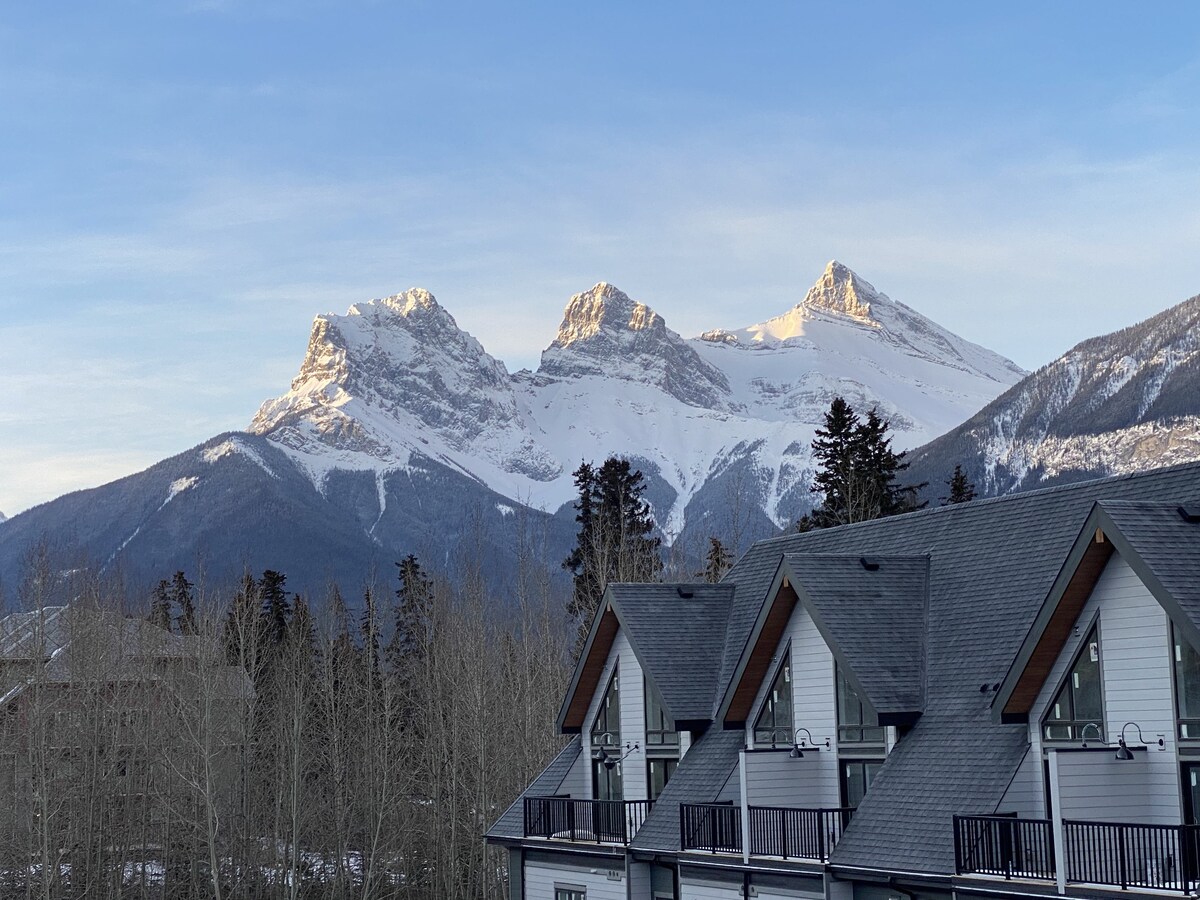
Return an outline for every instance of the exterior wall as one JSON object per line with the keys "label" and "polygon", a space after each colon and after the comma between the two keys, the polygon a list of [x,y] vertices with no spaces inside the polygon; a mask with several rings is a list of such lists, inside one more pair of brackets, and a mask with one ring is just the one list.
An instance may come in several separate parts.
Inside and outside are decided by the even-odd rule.
{"label": "exterior wall", "polygon": [[590,753],[581,752],[564,778],[557,793],[569,795],[573,798],[584,799],[590,798],[591,760]]}
{"label": "exterior wall", "polygon": [[999,813],[1016,813],[1022,818],[1043,818],[1047,817],[1041,755],[1032,752],[1032,748],[1026,754],[1004,796],[995,811]]}
{"label": "exterior wall", "polygon": [[700,871],[684,868],[680,871],[680,900],[743,900],[741,873],[713,871]]}
{"label": "exterior wall", "polygon": [[644,898],[648,900],[652,897],[651,890],[651,865],[646,862],[631,861],[628,866],[629,880],[628,897],[637,900]]}
{"label": "exterior wall", "polygon": [[[756,806],[829,808],[837,806],[836,758],[823,750],[818,753],[806,753],[802,759],[792,759],[787,751],[751,751],[746,754],[747,776],[746,781],[748,806]],[[830,770],[833,770],[832,793],[830,786]]]}
{"label": "exterior wall", "polygon": [[[680,873],[680,900],[744,900],[742,872],[730,870],[705,870],[685,866]],[[750,897],[760,900],[815,900],[826,897],[821,876],[787,875],[753,872],[750,875]]]}
{"label": "exterior wall", "polygon": [[[1113,752],[1059,753],[1059,783],[1063,818],[1102,821],[1178,824],[1182,815],[1173,695],[1169,621],[1165,612],[1126,561],[1115,553],[1108,563],[1032,709],[1030,719],[1031,755],[1040,763],[1044,749],[1057,745],[1041,739],[1041,720],[1093,623],[1099,621],[1100,660],[1105,717],[1105,739]],[[1151,749],[1126,762],[1115,761],[1116,742],[1126,721],[1138,723]],[[1127,743],[1139,745],[1136,728],[1126,731]],[[1162,735],[1166,746],[1160,751],[1155,742]]]}
{"label": "exterior wall", "polygon": [[[780,650],[790,642],[792,674],[793,722],[796,728],[807,728],[822,749],[801,759],[791,759],[786,752],[747,753],[747,792],[749,805],[831,808],[841,806],[838,776],[835,669],[833,656],[806,609],[797,604],[781,638]],[[772,682],[776,669],[773,665],[758,692],[747,727],[747,747],[753,747],[754,720]],[[832,752],[824,750],[825,739],[830,739]]]}
{"label": "exterior wall", "polygon": [[524,872],[525,900],[554,900],[556,886],[582,888],[586,891],[587,900],[628,900],[628,889],[623,859],[600,860],[583,857],[575,861],[565,856],[554,860],[528,855],[525,861]]}
{"label": "exterior wall", "polygon": [[630,753],[622,763],[622,784],[624,800],[645,800],[648,796],[645,744],[645,714],[643,673],[626,635],[618,630],[601,678],[585,719],[582,734],[583,758],[586,775],[587,796],[593,798],[590,732],[615,666],[619,666],[621,745],[637,743],[639,749]]}

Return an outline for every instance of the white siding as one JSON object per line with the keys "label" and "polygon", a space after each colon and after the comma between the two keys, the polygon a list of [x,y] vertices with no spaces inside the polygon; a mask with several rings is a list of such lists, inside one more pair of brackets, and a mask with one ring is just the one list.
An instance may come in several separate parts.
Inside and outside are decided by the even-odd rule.
{"label": "white siding", "polygon": [[619,664],[620,708],[621,745],[637,743],[639,749],[630,753],[622,764],[622,779],[624,800],[643,800],[648,798],[645,746],[645,719],[643,674],[626,636],[620,629],[615,637],[602,675],[584,721],[582,739],[586,773],[588,796],[592,796],[592,784],[590,731],[615,666]]}
{"label": "white siding", "polygon": [[1045,818],[1044,783],[1041,757],[1030,750],[1026,754],[996,811],[1000,813],[1016,813],[1022,818]]}
{"label": "white siding", "polygon": [[735,880],[725,880],[707,879],[680,874],[680,900],[743,900],[740,876]]}
{"label": "white siding", "polygon": [[[830,752],[806,753],[802,759],[792,759],[787,751],[766,751],[746,753],[747,775],[747,799],[750,806],[819,807],[837,807],[836,760]],[[829,793],[829,770],[833,770],[833,794]]]}
{"label": "white siding", "polygon": [[631,860],[629,864],[629,887],[628,896],[637,900],[648,900],[652,897],[650,864],[645,862],[637,862]]}
{"label": "white siding", "polygon": [[[1181,802],[1175,736],[1168,616],[1126,561],[1113,554],[1031,711],[1030,728],[1033,755],[1041,759],[1043,746],[1055,746],[1042,741],[1040,722],[1093,622],[1098,618],[1106,735],[1113,752],[1059,754],[1060,785],[1063,818],[1170,824],[1181,822]],[[1151,749],[1129,762],[1115,761],[1116,742],[1126,721],[1139,724]],[[1132,746],[1138,744],[1137,729],[1129,728],[1125,737]],[[1162,751],[1155,744],[1161,734],[1166,746]]]}
{"label": "white siding", "polygon": [[[614,860],[614,870],[526,861],[525,878],[526,900],[554,900],[555,886],[585,888],[587,900],[627,900],[627,889],[622,860]],[[610,879],[610,872],[615,874],[616,880]]]}
{"label": "white siding", "polygon": [[[840,805],[837,757],[836,696],[833,656],[806,609],[797,604],[781,638],[780,653],[790,640],[792,673],[793,721],[796,728],[807,728],[821,749],[818,753],[807,753],[803,759],[792,759],[785,753],[747,753],[747,792],[750,805],[781,805],[811,807],[836,807]],[[747,726],[748,747],[752,745],[754,721],[777,669],[774,663],[758,692]],[[830,741],[832,752],[823,749],[826,738]]]}
{"label": "white siding", "polygon": [[581,752],[565,777],[557,793],[569,795],[574,798],[586,799],[590,797],[588,793],[590,774],[590,754]]}

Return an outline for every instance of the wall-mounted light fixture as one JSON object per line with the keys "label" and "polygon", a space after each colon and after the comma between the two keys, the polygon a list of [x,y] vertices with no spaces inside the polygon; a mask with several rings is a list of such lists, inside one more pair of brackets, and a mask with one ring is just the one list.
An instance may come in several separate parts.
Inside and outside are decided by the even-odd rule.
{"label": "wall-mounted light fixture", "polygon": [[[793,747],[789,753],[790,758],[803,758],[805,748],[816,752],[822,748],[817,743],[810,732],[807,728],[802,727],[795,729],[794,742]],[[824,743],[826,751],[831,749],[831,743],[828,737]],[[807,735],[807,739],[799,739],[800,732],[804,732]]]}
{"label": "wall-mounted light fixture", "polygon": [[[1146,742],[1139,725],[1134,722],[1127,722],[1122,728],[1118,743],[1118,749],[1116,755],[1116,760],[1128,761],[1134,759],[1134,755],[1125,740],[1125,733],[1126,729],[1132,726],[1138,731],[1138,738],[1142,745],[1139,749],[1146,749]],[[1161,748],[1165,748],[1165,742],[1163,738],[1159,737],[1156,743]]]}
{"label": "wall-mounted light fixture", "polygon": [[1104,741],[1100,727],[1097,723],[1089,722],[1084,725],[1080,731],[1081,747],[1086,749],[1088,745],[1087,740],[1087,732],[1090,727],[1096,731],[1096,739],[1101,745],[1108,746],[1106,741]]}
{"label": "wall-mounted light fixture", "polygon": [[[602,747],[595,751],[592,757],[594,761],[603,764],[607,770],[612,770],[615,766],[626,758],[632,753],[640,749],[640,744],[637,742],[626,742],[624,745],[625,752],[618,757],[614,754],[610,754],[606,748]],[[618,747],[618,752],[622,749]]]}

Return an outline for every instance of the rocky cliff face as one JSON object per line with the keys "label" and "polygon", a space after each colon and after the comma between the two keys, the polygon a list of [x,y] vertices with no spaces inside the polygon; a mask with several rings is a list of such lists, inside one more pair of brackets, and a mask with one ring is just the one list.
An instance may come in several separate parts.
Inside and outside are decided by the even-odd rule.
{"label": "rocky cliff face", "polygon": [[[833,396],[841,395],[860,408],[878,407],[891,421],[900,447],[921,442],[952,426],[1014,382],[1023,373],[1007,360],[957,337],[886,296],[841,263],[832,262],[802,300],[782,316],[743,329],[711,332],[689,341],[670,329],[663,316],[606,282],[573,296],[536,373],[510,374],[423,289],[353,306],[346,316],[318,316],[305,360],[287,395],[265,403],[249,429],[286,448],[322,491],[329,473],[343,470],[388,473],[425,457],[465,473],[515,502],[553,512],[575,496],[570,473],[580,462],[618,453],[635,459],[651,478],[656,517],[670,540],[688,530],[689,505],[734,467],[763,521],[784,526],[808,503],[809,442]],[[710,512],[720,504],[710,499],[696,502]]]}
{"label": "rocky cliff face", "polygon": [[1124,473],[1200,459],[1200,297],[1195,297],[1132,327],[1083,342],[1022,381],[958,427],[913,453],[912,474],[939,487],[956,464],[962,464],[982,494],[993,495],[1087,477]]}
{"label": "rocky cliff face", "polygon": [[720,371],[705,363],[687,341],[666,326],[664,319],[643,303],[634,301],[612,285],[601,283],[586,292],[574,295],[569,301],[555,339],[542,355],[538,373],[551,378],[575,378],[587,375],[632,381],[656,387],[669,396],[689,405],[711,409],[721,408],[729,392],[729,383]]}

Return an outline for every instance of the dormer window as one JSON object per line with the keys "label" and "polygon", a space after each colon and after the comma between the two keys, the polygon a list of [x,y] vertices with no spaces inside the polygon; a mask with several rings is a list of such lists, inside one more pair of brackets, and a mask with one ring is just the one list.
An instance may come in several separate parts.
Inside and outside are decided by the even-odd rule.
{"label": "dormer window", "polygon": [[754,743],[756,747],[792,747],[794,738],[790,660],[790,653],[785,653],[779,666],[774,680],[764,700],[754,727]]}
{"label": "dormer window", "polygon": [[1173,623],[1172,630],[1173,659],[1175,694],[1175,704],[1179,738],[1185,740],[1200,740],[1200,655],[1190,642],[1181,634],[1179,629]]}
{"label": "dormer window", "polygon": [[885,730],[879,723],[877,714],[869,701],[859,695],[841,669],[837,667],[836,675],[837,685],[838,744],[883,744],[885,740]]}
{"label": "dormer window", "polygon": [[1100,665],[1100,648],[1097,628],[1093,627],[1085,639],[1062,685],[1050,705],[1042,721],[1042,737],[1048,741],[1081,741],[1090,738],[1104,740],[1104,723]]}
{"label": "dormer window", "polygon": [[672,747],[677,747],[679,743],[679,736],[672,721],[667,715],[655,692],[647,682],[645,693],[646,725],[646,740],[647,746],[652,748],[657,746]]}

